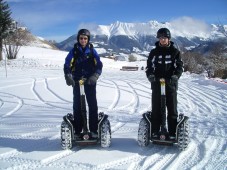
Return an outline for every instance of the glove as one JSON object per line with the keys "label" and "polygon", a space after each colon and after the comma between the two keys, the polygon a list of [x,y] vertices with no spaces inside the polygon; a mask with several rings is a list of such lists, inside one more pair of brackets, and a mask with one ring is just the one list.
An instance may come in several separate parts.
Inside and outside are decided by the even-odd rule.
{"label": "glove", "polygon": [[172,75],[171,77],[171,81],[172,83],[176,83],[178,81],[178,77],[176,75]]}
{"label": "glove", "polygon": [[69,86],[71,86],[71,84],[73,88],[75,85],[75,81],[73,79],[72,74],[65,74],[65,76],[66,84]]}
{"label": "glove", "polygon": [[99,77],[99,74],[95,73],[87,79],[87,84],[90,85],[95,85]]}
{"label": "glove", "polygon": [[155,76],[152,74],[148,76],[148,80],[152,83],[155,81]]}

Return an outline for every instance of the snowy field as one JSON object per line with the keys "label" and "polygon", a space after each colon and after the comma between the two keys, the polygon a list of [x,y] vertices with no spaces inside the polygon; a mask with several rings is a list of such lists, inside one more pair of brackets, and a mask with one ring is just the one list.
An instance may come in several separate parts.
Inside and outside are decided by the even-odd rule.
{"label": "snowy field", "polygon": [[[178,99],[178,111],[190,117],[190,133],[191,141],[187,149],[181,152],[177,146],[161,146],[150,143],[148,147],[140,148],[137,143],[137,135],[139,123],[142,114],[151,108],[151,92],[150,85],[146,78],[144,71],[120,71],[119,68],[128,63],[122,62],[116,62],[106,59],[102,59],[104,66],[103,73],[98,81],[97,92],[99,111],[103,111],[108,114],[111,125],[112,135],[112,144],[110,148],[102,148],[98,145],[92,146],[76,146],[71,150],[62,150],[60,144],[60,126],[64,115],[72,111],[72,88],[67,86],[65,82],[62,67],[66,53],[57,51],[35,48],[22,48],[18,59],[7,64],[7,79],[3,61],[0,66],[0,168],[9,170],[14,169],[29,170],[33,169],[46,170],[81,169],[118,169],[141,170],[150,169],[154,170],[165,169],[174,169],[181,170],[188,169],[227,170],[227,84],[213,80],[209,80],[202,76],[188,74],[184,73],[179,82]],[[142,66],[145,63],[136,63],[136,65]]]}

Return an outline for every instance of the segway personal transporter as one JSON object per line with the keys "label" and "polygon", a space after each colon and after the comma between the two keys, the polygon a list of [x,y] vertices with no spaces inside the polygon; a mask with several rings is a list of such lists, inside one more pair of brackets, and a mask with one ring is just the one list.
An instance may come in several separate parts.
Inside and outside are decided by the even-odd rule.
{"label": "segway personal transporter", "polygon": [[87,123],[87,119],[86,102],[84,88],[84,84],[86,80],[82,78],[79,82],[80,88],[80,89],[81,111],[83,123],[83,128],[81,133],[80,136],[75,135],[74,132],[74,126],[73,128],[74,122],[74,118],[72,113],[69,113],[63,117],[63,120],[61,124],[61,145],[63,149],[70,149],[75,145],[83,145],[96,144],[100,144],[102,148],[103,147],[109,147],[111,143],[111,130],[110,123],[108,119],[108,115],[107,115],[102,112],[99,113],[98,128],[98,137],[94,139],[89,131]]}
{"label": "segway personal transporter", "polygon": [[151,141],[155,144],[167,145],[171,145],[176,144],[179,148],[181,150],[185,150],[187,147],[190,141],[189,134],[189,121],[188,123],[189,118],[183,114],[179,114],[176,129],[176,138],[174,139],[170,139],[169,136],[166,126],[166,88],[165,79],[161,77],[160,81],[161,87],[161,117],[161,123],[160,130],[158,134],[158,136],[154,137],[152,135],[152,125],[151,121],[152,117],[151,118],[152,112],[148,111],[142,115],[142,118],[139,125],[138,134],[138,144],[141,146],[147,146]]}

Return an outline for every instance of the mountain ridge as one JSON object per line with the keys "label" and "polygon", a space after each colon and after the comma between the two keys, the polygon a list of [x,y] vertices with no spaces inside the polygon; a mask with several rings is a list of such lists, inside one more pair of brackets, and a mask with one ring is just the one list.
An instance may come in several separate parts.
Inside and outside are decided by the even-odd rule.
{"label": "mountain ridge", "polygon": [[[153,48],[154,44],[157,40],[156,37],[156,33],[159,28],[165,27],[170,29],[173,41],[176,42],[177,46],[182,49],[192,48],[200,45],[207,42],[212,41],[218,38],[224,38],[223,30],[227,32],[227,25],[222,25],[208,24],[201,22],[194,22],[194,23],[187,18],[187,25],[185,21],[180,21],[166,22],[162,23],[154,20],[152,20],[146,23],[128,23],[117,21],[109,25],[89,25],[82,27],[88,29],[91,33],[91,42],[95,44],[97,48],[105,48],[108,53],[112,52],[121,53],[119,52],[129,53],[137,51],[148,51]],[[76,41],[76,33],[60,43],[56,43],[56,45],[59,49],[67,51],[71,49]]]}

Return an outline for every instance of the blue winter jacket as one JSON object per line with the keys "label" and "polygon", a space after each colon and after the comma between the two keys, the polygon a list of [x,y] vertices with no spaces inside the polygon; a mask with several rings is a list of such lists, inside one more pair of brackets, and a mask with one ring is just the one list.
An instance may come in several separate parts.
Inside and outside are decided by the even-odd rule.
{"label": "blue winter jacket", "polygon": [[[74,59],[74,55],[76,44],[74,47],[68,54],[65,59],[64,69],[64,73],[67,74],[72,73],[74,80],[79,80],[83,77],[85,78],[89,78],[92,74],[97,73],[100,75],[101,75],[102,71],[102,67],[103,67],[102,63],[98,54],[94,48],[89,48],[89,44],[83,49],[79,43],[77,45],[78,50],[76,50],[76,60],[74,65],[73,63]],[[93,52],[91,51],[92,49],[93,51]]]}

